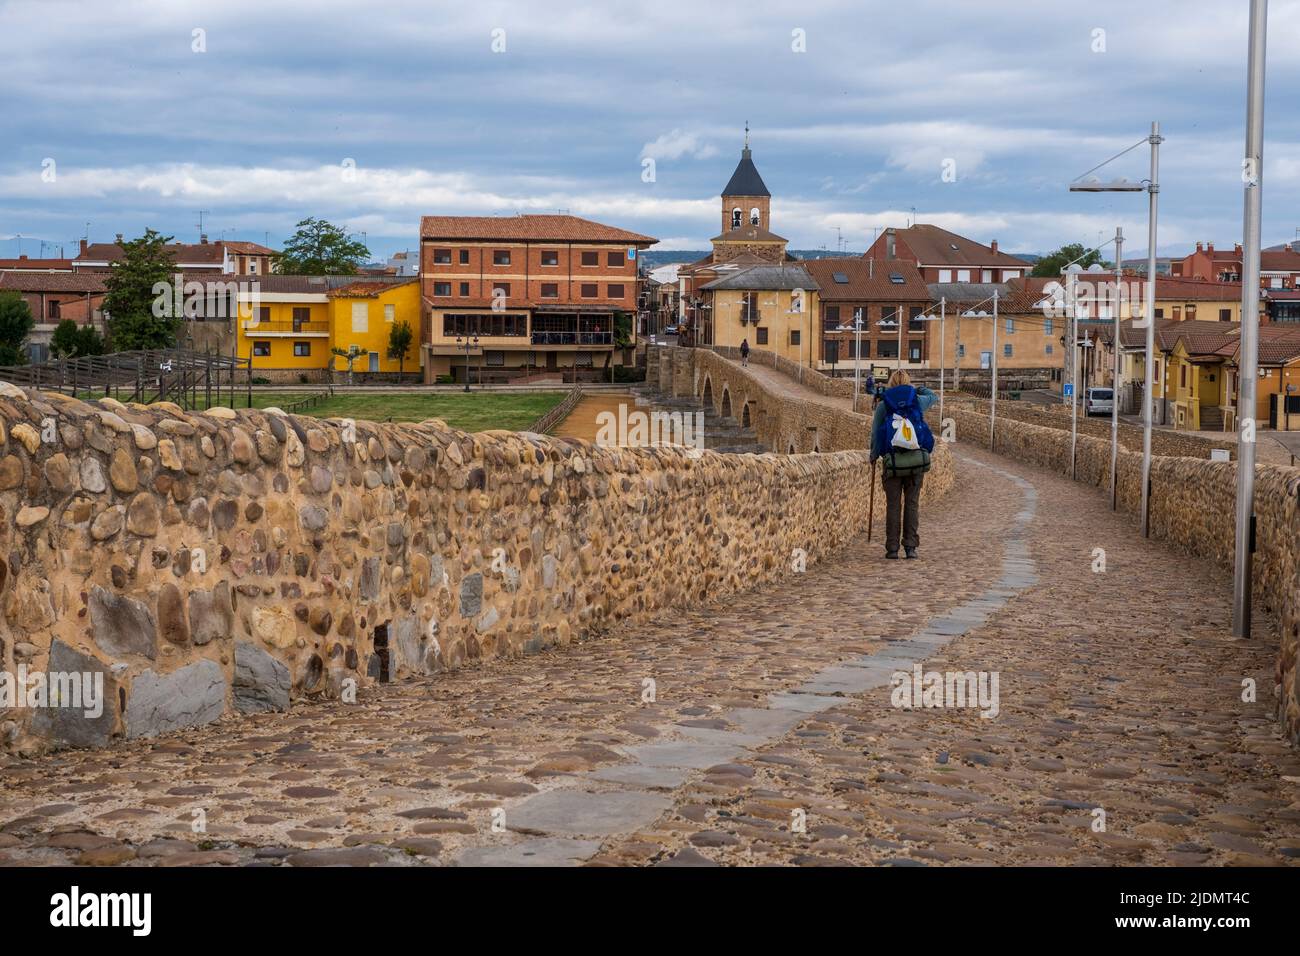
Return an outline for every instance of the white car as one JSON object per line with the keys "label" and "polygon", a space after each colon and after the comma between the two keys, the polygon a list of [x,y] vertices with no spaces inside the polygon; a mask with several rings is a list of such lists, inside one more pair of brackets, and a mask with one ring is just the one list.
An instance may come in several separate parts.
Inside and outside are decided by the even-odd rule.
{"label": "white car", "polygon": [[1094,387],[1086,389],[1084,404],[1085,415],[1089,416],[1096,415],[1111,415],[1114,401],[1113,390],[1109,388]]}

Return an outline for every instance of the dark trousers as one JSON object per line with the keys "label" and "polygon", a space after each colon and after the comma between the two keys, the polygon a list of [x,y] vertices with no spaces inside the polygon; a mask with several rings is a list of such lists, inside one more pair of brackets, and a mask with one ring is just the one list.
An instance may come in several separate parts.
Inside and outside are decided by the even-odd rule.
{"label": "dark trousers", "polygon": [[924,473],[903,476],[884,476],[882,482],[886,498],[886,551],[896,553],[899,549],[901,531],[902,544],[905,549],[915,549],[919,543],[919,499]]}

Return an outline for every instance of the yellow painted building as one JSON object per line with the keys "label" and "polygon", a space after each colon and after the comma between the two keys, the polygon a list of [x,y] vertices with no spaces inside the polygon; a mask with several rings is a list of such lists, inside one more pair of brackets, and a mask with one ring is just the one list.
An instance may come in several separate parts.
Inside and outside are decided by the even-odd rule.
{"label": "yellow painted building", "polygon": [[[420,372],[419,330],[421,304],[418,279],[358,279],[354,277],[271,277],[263,277],[259,288],[240,293],[239,315],[236,323],[238,355],[252,360],[253,376],[291,382],[299,377],[317,381],[331,373],[346,374],[348,362],[332,350],[354,351],[353,374],[397,373],[401,363],[406,373]],[[411,327],[412,339],[403,364],[387,355],[391,330],[405,321]]]}
{"label": "yellow painted building", "polygon": [[821,354],[819,285],[807,271],[796,265],[760,265],[719,277],[700,288],[706,297],[705,344],[736,347],[746,340],[752,349],[769,351],[792,362],[804,365],[816,364]]}

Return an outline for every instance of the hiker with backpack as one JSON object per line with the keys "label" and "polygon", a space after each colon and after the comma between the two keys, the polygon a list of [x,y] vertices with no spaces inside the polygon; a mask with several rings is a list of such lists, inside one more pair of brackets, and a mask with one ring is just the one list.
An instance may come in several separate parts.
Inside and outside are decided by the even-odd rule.
{"label": "hiker with backpack", "polygon": [[741,365],[746,367],[748,363],[748,356],[750,351],[750,347],[746,338],[743,338],[740,347]]}
{"label": "hiker with backpack", "polygon": [[929,388],[912,386],[908,372],[898,369],[891,374],[873,416],[871,434],[871,459],[874,466],[878,459],[882,465],[882,483],[886,496],[886,558],[897,559],[901,541],[906,558],[914,560],[919,542],[919,499],[924,473],[929,470],[934,440],[923,414],[938,398]]}

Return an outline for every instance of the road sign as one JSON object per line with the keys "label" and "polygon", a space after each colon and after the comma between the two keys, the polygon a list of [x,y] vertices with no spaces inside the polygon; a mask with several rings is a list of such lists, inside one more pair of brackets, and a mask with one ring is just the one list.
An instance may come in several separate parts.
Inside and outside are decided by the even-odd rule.
{"label": "road sign", "polygon": [[1064,383],[1063,388],[1063,393],[1064,397],[1068,398],[1073,396],[1073,383]]}

